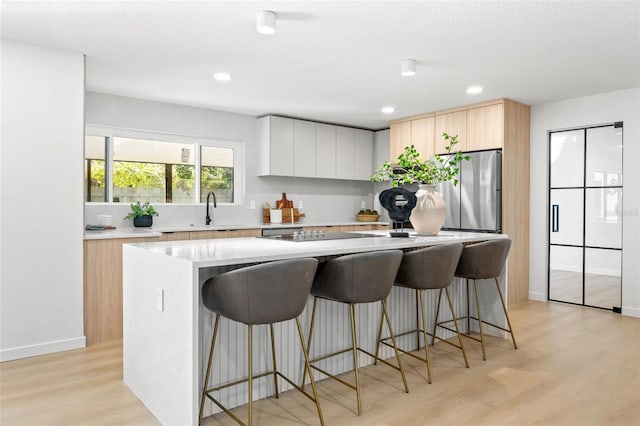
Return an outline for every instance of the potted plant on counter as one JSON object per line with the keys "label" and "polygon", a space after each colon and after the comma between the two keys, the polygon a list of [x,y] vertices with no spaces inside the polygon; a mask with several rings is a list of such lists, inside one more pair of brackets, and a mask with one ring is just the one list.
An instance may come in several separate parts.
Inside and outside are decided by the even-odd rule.
{"label": "potted plant on counter", "polygon": [[452,152],[453,148],[458,142],[458,135],[452,136],[444,132],[443,137],[447,143],[445,150],[448,155],[442,156],[437,154],[429,160],[424,160],[413,145],[405,147],[403,152],[399,155],[396,162],[387,161],[379,167],[371,177],[372,182],[391,181],[392,187],[417,183],[420,189],[416,192],[417,204],[411,213],[410,220],[414,228],[421,235],[434,235],[439,231],[446,218],[446,206],[444,201],[434,185],[444,182],[450,182],[454,185],[458,184],[459,165],[462,161],[471,159],[460,151]]}
{"label": "potted plant on counter", "polygon": [[142,205],[139,201],[131,204],[131,212],[123,219],[133,219],[133,223],[135,227],[151,227],[153,223],[153,216],[157,216],[158,214],[154,207],[147,202]]}

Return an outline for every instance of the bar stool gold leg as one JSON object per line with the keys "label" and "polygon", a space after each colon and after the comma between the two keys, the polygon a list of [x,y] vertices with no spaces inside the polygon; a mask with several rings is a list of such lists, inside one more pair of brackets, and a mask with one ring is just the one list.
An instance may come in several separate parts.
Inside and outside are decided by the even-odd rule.
{"label": "bar stool gold leg", "polygon": [[252,324],[247,324],[248,328],[248,421],[247,425],[252,426],[252,373]]}
{"label": "bar stool gold leg", "polygon": [[474,286],[475,296],[476,302],[476,306],[478,317],[478,321],[480,334],[480,338],[482,350],[483,360],[486,361],[486,357],[484,343],[484,339],[482,323],[482,319],[480,309],[480,304],[477,285],[477,280],[475,279],[473,280]]}
{"label": "bar stool gold leg", "polygon": [[502,293],[499,286],[497,278],[494,278],[496,285],[496,286],[501,302],[505,315],[508,324],[509,332],[511,335],[514,346],[514,349],[517,349],[517,345],[515,339],[515,338],[507,310]]}
{"label": "bar stool gold leg", "polygon": [[[314,326],[316,310],[317,302],[318,298],[314,296],[313,301],[312,312],[310,324],[308,340],[307,345],[307,350],[309,354],[310,352],[311,345],[312,339],[312,335]],[[304,369],[301,387],[304,388],[306,380],[307,369]]]}
{"label": "bar stool gold leg", "polygon": [[419,289],[415,289],[415,296],[416,322],[416,351],[419,350],[420,346],[420,333],[419,318],[420,314],[419,305]]}
{"label": "bar stool gold leg", "polygon": [[406,379],[402,363],[400,357],[399,350],[398,350],[394,334],[391,326],[391,322],[386,308],[386,300],[383,299],[381,302],[383,307],[383,313],[386,319],[389,330],[390,335],[394,349],[400,372],[402,377],[405,390],[406,393],[409,393],[408,385]]}
{"label": "bar stool gold leg", "polygon": [[431,367],[431,363],[429,350],[428,346],[428,339],[427,326],[425,308],[423,294],[425,292],[419,292],[419,297],[421,309],[422,319],[422,328],[424,336],[424,343],[426,361],[427,367],[427,371],[428,383],[431,384],[432,382]]}
{"label": "bar stool gold leg", "polygon": [[216,314],[210,350],[205,378],[199,413],[199,420],[198,424],[201,424],[203,416],[203,412],[204,404],[206,398],[209,380],[214,349],[218,330],[220,315]]}
{"label": "bar stool gold leg", "polygon": [[310,379],[312,390],[314,397],[314,401],[316,405],[321,425],[324,426],[324,421],[323,416],[319,402],[315,381],[313,380],[307,347],[305,347],[303,334],[302,329],[299,318],[296,318],[296,323],[301,344],[305,362],[305,372],[308,372]]}
{"label": "bar stool gold leg", "polygon": [[269,324],[271,340],[272,353],[273,367],[273,375],[274,379],[275,397],[279,399],[279,392],[277,380],[277,368],[276,359],[275,344],[273,324]]}
{"label": "bar stool gold leg", "polygon": [[382,330],[383,326],[384,314],[381,308],[381,313],[378,332],[377,337],[377,341],[375,354],[374,361],[374,365],[377,365],[378,361],[380,344],[381,344]]}
{"label": "bar stool gold leg", "polygon": [[436,343],[435,342],[436,335],[438,323],[438,320],[440,308],[442,296],[442,289],[441,288],[438,294],[438,299],[436,312],[434,322],[432,338],[432,344]]}
{"label": "bar stool gold leg", "polygon": [[352,303],[349,304],[350,310],[351,329],[352,341],[352,346],[354,366],[355,378],[355,382],[357,397],[357,405],[358,415],[361,415],[362,411],[361,406],[360,390],[359,375],[358,363],[357,346],[356,336],[355,317],[355,305]]}
{"label": "bar stool gold leg", "polygon": [[454,322],[457,335],[459,341],[460,347],[462,351],[466,367],[469,368],[469,364],[460,334],[460,332],[452,301],[450,296],[449,289],[445,287],[445,291],[447,298],[448,302]]}
{"label": "bar stool gold leg", "polygon": [[466,282],[466,290],[467,296],[466,300],[467,306],[467,318],[466,316],[467,323],[467,327],[466,334],[470,335],[471,334],[470,323],[470,297],[469,284],[469,280],[467,277]]}

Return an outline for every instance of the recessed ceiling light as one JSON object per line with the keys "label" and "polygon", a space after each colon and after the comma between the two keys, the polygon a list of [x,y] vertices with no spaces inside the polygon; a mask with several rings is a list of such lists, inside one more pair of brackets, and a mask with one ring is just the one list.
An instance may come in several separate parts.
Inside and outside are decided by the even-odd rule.
{"label": "recessed ceiling light", "polygon": [[480,86],[471,86],[467,88],[467,94],[478,94],[482,92],[483,90],[484,89]]}
{"label": "recessed ceiling light", "polygon": [[395,108],[391,106],[384,106],[381,111],[386,114],[389,114],[394,112],[395,110]]}
{"label": "recessed ceiling light", "polygon": [[276,14],[271,11],[267,11],[263,10],[263,11],[258,12],[257,16],[256,25],[256,29],[258,33],[268,35],[274,34],[276,31]]}
{"label": "recessed ceiling light", "polygon": [[406,59],[401,61],[401,75],[404,76],[412,76],[416,74],[416,61],[413,59]]}
{"label": "recessed ceiling light", "polygon": [[217,72],[213,74],[213,78],[218,81],[223,82],[229,81],[231,78],[230,74],[226,72]]}

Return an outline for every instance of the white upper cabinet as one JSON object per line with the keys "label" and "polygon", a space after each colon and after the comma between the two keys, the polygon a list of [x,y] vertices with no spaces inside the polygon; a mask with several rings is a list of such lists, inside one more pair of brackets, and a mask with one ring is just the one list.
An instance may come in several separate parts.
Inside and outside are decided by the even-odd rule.
{"label": "white upper cabinet", "polygon": [[337,134],[337,126],[333,125],[317,123],[316,128],[316,176],[322,178],[336,178],[336,156]]}
{"label": "white upper cabinet", "polygon": [[294,176],[305,177],[316,177],[316,123],[299,120],[293,120],[294,128]]}
{"label": "white upper cabinet", "polygon": [[354,179],[355,177],[354,169],[355,153],[355,128],[338,127],[337,132],[337,136],[336,177],[344,179]]}
{"label": "white upper cabinet", "polygon": [[355,153],[354,157],[355,163],[354,165],[355,179],[360,180],[370,180],[373,168],[373,132],[371,131],[356,129],[355,132]]}
{"label": "white upper cabinet", "polygon": [[363,180],[369,180],[373,166],[373,132],[353,128],[273,116],[259,118],[259,125],[261,160],[260,175],[268,175]]}
{"label": "white upper cabinet", "polygon": [[260,174],[266,175],[293,176],[294,170],[294,125],[293,120],[286,118],[272,116],[268,116],[259,119],[259,128],[261,140],[261,170]]}

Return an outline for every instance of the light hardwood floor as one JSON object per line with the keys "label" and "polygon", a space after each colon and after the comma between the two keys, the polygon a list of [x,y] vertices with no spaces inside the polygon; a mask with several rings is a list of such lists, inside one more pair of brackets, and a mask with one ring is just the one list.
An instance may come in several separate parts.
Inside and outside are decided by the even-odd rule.
{"label": "light hardwood floor", "polygon": [[[459,351],[439,342],[432,351],[433,367],[433,385],[426,384],[424,364],[403,355],[411,393],[404,394],[398,372],[384,365],[372,366],[361,369],[364,414],[359,418],[355,413],[355,393],[333,381],[320,381],[318,388],[327,425],[522,425],[640,425],[640,320],[598,310],[552,303],[526,302],[512,307],[510,311],[520,349],[514,350],[508,340],[492,338],[487,347],[488,361],[482,362],[479,345],[466,339],[471,368],[465,370]],[[0,364],[0,423],[4,425],[152,425],[158,423],[122,382],[122,358],[121,341],[115,340],[83,349]],[[254,406],[255,425],[319,425],[313,404],[296,391],[258,402]],[[205,420],[205,424],[211,426],[235,424],[229,417],[218,415]],[[242,418],[246,418],[245,406],[235,410]]]}

